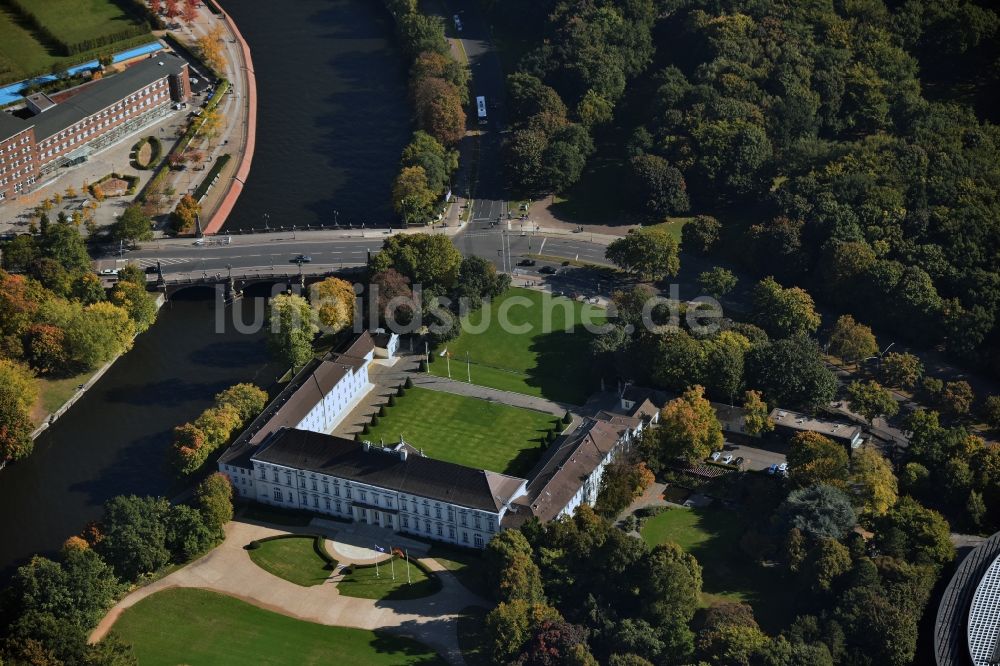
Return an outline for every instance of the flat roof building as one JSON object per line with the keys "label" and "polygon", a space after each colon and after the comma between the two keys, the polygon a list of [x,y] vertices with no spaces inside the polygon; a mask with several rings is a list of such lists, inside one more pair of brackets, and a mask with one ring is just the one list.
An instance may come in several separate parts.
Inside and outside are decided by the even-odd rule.
{"label": "flat roof building", "polygon": [[789,432],[815,432],[853,448],[860,446],[863,432],[861,428],[855,425],[816,417],[784,409],[776,408],[771,411],[769,416],[777,429]]}

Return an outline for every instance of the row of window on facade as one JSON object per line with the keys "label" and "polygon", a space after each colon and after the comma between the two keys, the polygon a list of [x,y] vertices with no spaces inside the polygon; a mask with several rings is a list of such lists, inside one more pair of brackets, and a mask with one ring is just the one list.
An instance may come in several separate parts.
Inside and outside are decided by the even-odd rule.
{"label": "row of window on facade", "polygon": [[[372,510],[373,523],[380,524],[390,529],[394,528],[394,520],[393,515]],[[457,531],[455,525],[447,525],[437,522],[434,526],[434,533],[443,539],[446,527],[449,539],[457,540]],[[421,519],[414,517],[412,529],[410,517],[404,514],[399,517],[401,529],[419,531],[421,527]],[[323,502],[324,508],[328,511],[345,512],[341,500],[324,497]],[[361,507],[355,507],[359,519],[367,523],[369,517],[368,509]],[[285,501],[283,491],[279,488],[274,488],[272,498],[277,502],[281,503]],[[423,531],[427,534],[432,534],[432,522],[428,519],[423,519]],[[483,548],[484,542],[482,534],[474,534],[474,545],[478,548]],[[320,497],[312,494],[312,508],[320,509]],[[308,506],[307,493],[300,493],[300,505]],[[461,539],[463,543],[469,543],[469,533],[463,530]],[[294,504],[294,497],[292,492],[288,491],[287,501]],[[489,531],[494,532],[491,522]]]}
{"label": "row of window on facade", "polygon": [[[17,148],[17,146],[27,144],[29,140],[29,135],[25,132],[24,136],[19,139],[21,140],[13,139],[9,142],[7,146],[6,151],[8,153],[14,152]],[[23,148],[21,153],[27,152],[27,148]],[[2,158],[0,158],[0,162],[2,162]]]}

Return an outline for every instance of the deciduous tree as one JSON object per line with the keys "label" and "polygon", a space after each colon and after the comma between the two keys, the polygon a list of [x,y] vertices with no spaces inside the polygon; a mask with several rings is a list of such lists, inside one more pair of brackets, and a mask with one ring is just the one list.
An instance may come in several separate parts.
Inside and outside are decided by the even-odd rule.
{"label": "deciduous tree", "polygon": [[772,337],[785,338],[800,333],[812,334],[818,329],[821,320],[819,315],[815,310],[813,299],[806,291],[798,287],[784,288],[769,276],[761,281],[754,287],[752,296],[753,302],[752,318],[754,323],[761,327]]}
{"label": "deciduous tree", "polygon": [[312,355],[312,341],[318,331],[313,310],[305,298],[292,294],[280,294],[271,298],[269,303],[267,332],[269,346],[273,355],[281,361],[295,368],[301,368]]}
{"label": "deciduous tree", "polygon": [[861,415],[871,424],[879,416],[890,418],[898,413],[899,407],[891,392],[874,381],[863,382],[853,381],[848,387],[849,405],[852,410]]}
{"label": "deciduous tree", "polygon": [[633,231],[627,235],[612,242],[606,249],[606,257],[621,268],[646,280],[657,280],[676,275],[680,268],[677,243],[667,230],[656,227],[648,227]]}
{"label": "deciduous tree", "polygon": [[753,436],[759,435],[773,430],[775,426],[769,415],[770,411],[767,405],[763,400],[760,392],[755,390],[750,390],[745,393],[745,398],[743,403],[744,417],[744,429],[747,434]]}
{"label": "deciduous tree", "polygon": [[787,459],[789,466],[789,477],[793,484],[801,488],[821,483],[843,489],[847,481],[849,469],[849,457],[844,446],[818,433],[806,431],[798,433],[791,439]]}
{"label": "deciduous tree", "polygon": [[878,346],[874,335],[869,327],[855,321],[851,315],[843,315],[838,319],[830,336],[829,343],[829,349],[832,354],[848,362],[861,360],[878,353]]}
{"label": "deciduous tree", "polygon": [[332,277],[312,285],[310,299],[318,320],[324,332],[337,333],[347,328],[353,324],[355,316],[355,292],[351,283],[340,278]]}
{"label": "deciduous tree", "polygon": [[681,235],[682,245],[685,250],[707,255],[718,242],[721,234],[722,225],[716,218],[706,215],[698,215],[683,226]]}
{"label": "deciduous tree", "polygon": [[775,520],[780,529],[786,531],[792,528],[798,528],[804,533],[815,538],[841,539],[856,523],[856,514],[846,493],[832,486],[820,484],[793,491],[776,511]]}
{"label": "deciduous tree", "polygon": [[851,485],[860,505],[860,513],[862,518],[869,520],[882,516],[896,503],[898,496],[897,479],[888,460],[876,448],[864,447],[854,451],[851,460]]}
{"label": "deciduous tree", "polygon": [[703,387],[697,385],[688,389],[679,397],[667,403],[660,415],[660,426],[655,430],[658,449],[656,453],[661,465],[666,466],[675,458],[682,458],[691,464],[705,458],[713,451],[721,448],[723,444],[721,426],[710,403],[703,395]]}
{"label": "deciduous tree", "polygon": [[631,158],[630,163],[635,202],[642,211],[659,222],[667,216],[687,211],[690,207],[684,176],[664,158],[650,154],[642,154]]}
{"label": "deciduous tree", "polygon": [[733,272],[721,267],[715,267],[707,271],[701,273],[698,278],[698,283],[702,291],[718,299],[732,291],[736,287],[738,280]]}
{"label": "deciduous tree", "polygon": [[918,357],[909,353],[890,352],[881,359],[881,374],[888,385],[905,389],[911,389],[915,388],[923,375],[924,370],[923,365]]}

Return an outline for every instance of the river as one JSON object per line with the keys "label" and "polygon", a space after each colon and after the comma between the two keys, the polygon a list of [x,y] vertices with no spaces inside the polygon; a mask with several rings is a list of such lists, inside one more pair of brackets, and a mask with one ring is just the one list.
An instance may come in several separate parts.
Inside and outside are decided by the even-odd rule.
{"label": "river", "polygon": [[[231,0],[225,3],[252,48],[258,87],[258,131],[252,171],[227,227],[262,226],[262,212],[269,212],[271,225],[332,223],[335,209],[341,224],[388,221],[390,189],[401,151],[410,135],[410,111],[406,96],[406,65],[393,43],[391,20],[375,0],[298,0],[284,4],[256,0]],[[214,301],[204,292],[193,291],[163,307],[159,319],[82,399],[37,440],[33,456],[0,472],[0,581],[34,553],[53,554],[67,537],[79,532],[88,520],[99,518],[104,501],[118,494],[168,494],[178,486],[164,463],[173,427],[197,416],[225,386],[249,380],[266,387],[274,382],[278,369],[268,363],[263,337],[239,335],[230,326],[225,333],[215,333]]]}
{"label": "river", "polygon": [[397,172],[401,150],[409,142],[411,109],[407,97],[407,65],[394,43],[392,19],[377,0],[300,0],[278,3],[262,0],[230,0],[224,3],[251,48],[258,91],[258,130],[252,167],[244,189],[224,228],[229,229],[262,228],[267,212],[270,226],[354,224],[385,226],[393,219],[390,207],[391,183]]}

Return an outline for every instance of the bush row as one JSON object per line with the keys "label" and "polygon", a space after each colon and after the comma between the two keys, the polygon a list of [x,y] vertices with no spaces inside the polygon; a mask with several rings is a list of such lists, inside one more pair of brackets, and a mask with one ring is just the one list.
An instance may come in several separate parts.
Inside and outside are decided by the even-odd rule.
{"label": "bush row", "polygon": [[219,156],[207,174],[194,193],[193,196],[196,200],[200,200],[205,195],[225,166],[231,160],[231,155],[227,153]]}
{"label": "bush row", "polygon": [[111,172],[88,186],[88,190],[92,196],[96,196],[94,188],[111,179],[122,179],[129,183],[128,188],[125,193],[125,196],[129,196],[135,193],[138,186],[139,178],[136,176]]}
{"label": "bush row", "polygon": [[[133,167],[140,170],[148,170],[158,161],[162,153],[162,145],[158,138],[154,136],[149,136],[143,138],[133,146],[132,150],[133,156]],[[151,152],[148,161],[144,163],[140,162],[138,158],[139,153],[146,144],[150,144]]]}

